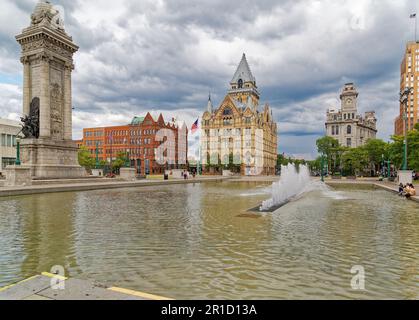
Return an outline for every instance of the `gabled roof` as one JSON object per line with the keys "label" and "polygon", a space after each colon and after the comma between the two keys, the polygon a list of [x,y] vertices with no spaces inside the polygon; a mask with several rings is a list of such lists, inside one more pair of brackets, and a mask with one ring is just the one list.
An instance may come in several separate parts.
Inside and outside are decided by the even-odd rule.
{"label": "gabled roof", "polygon": [[160,125],[165,125],[164,119],[162,114],[160,113],[159,117],[157,121],[159,124]]}
{"label": "gabled roof", "polygon": [[234,99],[233,99],[228,95],[226,95],[226,96],[222,102],[220,106],[217,110],[216,112],[216,116],[218,116],[222,114],[222,110],[224,110],[224,109],[227,105],[231,107],[235,110],[235,112],[239,113],[239,111],[236,104],[235,105]]}
{"label": "gabled roof", "polygon": [[246,56],[243,52],[243,55],[239,65],[235,73],[231,82],[232,83],[237,83],[239,79],[242,79],[244,83],[245,82],[256,82],[256,80],[251,71],[248,63],[246,57]]}

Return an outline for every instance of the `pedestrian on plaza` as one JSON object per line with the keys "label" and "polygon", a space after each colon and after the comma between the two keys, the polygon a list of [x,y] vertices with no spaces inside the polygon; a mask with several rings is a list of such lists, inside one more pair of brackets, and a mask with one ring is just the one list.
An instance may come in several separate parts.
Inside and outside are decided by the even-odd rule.
{"label": "pedestrian on plaza", "polygon": [[404,191],[405,187],[402,183],[401,183],[400,182],[398,192],[399,196],[403,196]]}
{"label": "pedestrian on plaza", "polygon": [[415,188],[413,184],[410,184],[409,187],[409,197],[411,197],[416,196],[416,192]]}
{"label": "pedestrian on plaza", "polygon": [[411,185],[409,184],[407,184],[404,190],[404,191],[403,195],[407,198],[410,198],[412,193],[413,193],[411,187]]}

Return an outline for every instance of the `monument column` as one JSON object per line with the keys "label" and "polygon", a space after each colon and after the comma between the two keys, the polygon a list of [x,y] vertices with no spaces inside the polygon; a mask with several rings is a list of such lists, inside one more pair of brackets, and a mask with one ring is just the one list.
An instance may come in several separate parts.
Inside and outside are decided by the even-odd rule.
{"label": "monument column", "polygon": [[[75,178],[84,176],[86,172],[78,163],[78,146],[72,139],[72,120],[71,75],[73,67],[73,55],[78,51],[78,47],[73,41],[72,37],[66,33],[60,12],[50,1],[40,0],[37,4],[30,19],[30,26],[24,29],[16,38],[22,49],[22,61],[24,69],[23,100],[23,113],[27,116],[22,118],[23,126],[22,133],[24,137],[21,142],[22,160],[21,168],[29,168],[31,178],[42,179]],[[16,184],[17,175],[23,176],[23,170],[14,169],[9,176],[12,184]]]}
{"label": "monument column", "polygon": [[64,140],[72,140],[72,90],[71,73],[74,68],[73,64],[69,63],[65,65],[64,72],[64,108],[63,112],[64,124],[64,134],[63,136]]}
{"label": "monument column", "polygon": [[23,82],[24,80],[23,87],[23,114],[25,115],[29,115],[29,109],[31,93],[30,90],[31,87],[30,82],[30,65],[29,60],[27,57],[23,57],[22,56],[21,61],[24,66],[24,74],[23,72],[24,77]]}
{"label": "monument column", "polygon": [[44,54],[40,56],[41,71],[40,82],[40,138],[49,138],[51,135],[51,124],[50,101],[50,70],[49,59],[48,55]]}

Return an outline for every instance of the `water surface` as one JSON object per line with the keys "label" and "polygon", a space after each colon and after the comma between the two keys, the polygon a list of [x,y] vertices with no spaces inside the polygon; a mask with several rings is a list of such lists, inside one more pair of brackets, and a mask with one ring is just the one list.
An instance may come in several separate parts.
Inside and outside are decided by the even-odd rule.
{"label": "water surface", "polygon": [[[344,299],[348,298],[367,299],[414,299],[419,297],[419,205],[385,191],[369,189],[341,189],[336,192],[315,191],[273,213],[257,216],[247,214],[247,210],[269,197],[266,184],[224,182],[197,184],[49,194],[4,198],[0,198],[0,286],[8,284],[48,270],[55,265],[63,265],[69,276],[95,280],[108,285],[114,285],[180,299]],[[366,272],[366,290],[361,292],[351,289],[351,267],[362,264]]]}

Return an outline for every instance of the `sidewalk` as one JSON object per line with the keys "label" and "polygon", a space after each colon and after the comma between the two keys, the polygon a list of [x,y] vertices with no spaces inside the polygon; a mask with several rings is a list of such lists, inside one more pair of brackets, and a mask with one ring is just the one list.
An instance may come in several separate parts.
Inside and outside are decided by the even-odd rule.
{"label": "sidewalk", "polygon": [[[369,185],[383,189],[398,194],[398,187],[397,183],[394,182],[380,181],[379,182],[377,178],[358,178],[355,180],[348,180],[344,179],[340,180],[326,179],[325,182],[326,184],[331,186],[336,185]],[[419,196],[414,196],[416,197],[411,197],[410,200],[414,201],[419,203]]]}
{"label": "sidewalk", "polygon": [[115,287],[106,287],[91,281],[72,279],[44,272],[40,275],[35,276],[5,287],[0,289],[0,300],[173,300],[168,298],[133,290]]}

